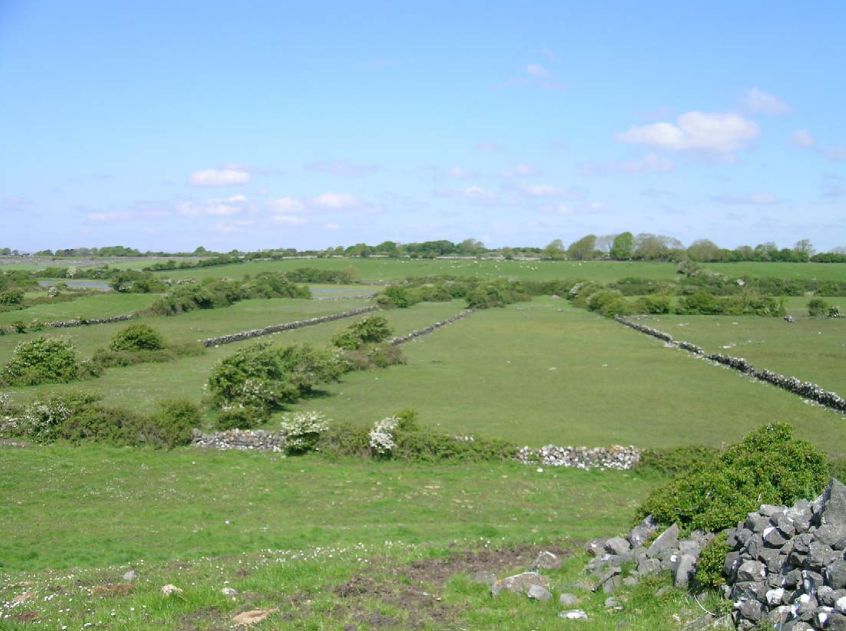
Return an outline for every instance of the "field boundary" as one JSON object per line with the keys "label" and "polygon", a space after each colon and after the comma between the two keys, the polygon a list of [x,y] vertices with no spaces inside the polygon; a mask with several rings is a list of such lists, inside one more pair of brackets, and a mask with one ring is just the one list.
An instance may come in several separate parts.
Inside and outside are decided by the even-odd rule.
{"label": "field boundary", "polygon": [[297,329],[305,327],[346,318],[374,311],[380,309],[375,304],[342,312],[307,319],[272,325],[265,327],[238,332],[231,334],[204,339],[199,341],[203,346],[208,347],[234,343],[279,332]]}
{"label": "field boundary", "polygon": [[640,323],[629,320],[618,315],[614,318],[618,323],[650,336],[661,340],[672,347],[682,349],[695,356],[729,368],[756,379],[770,384],[815,402],[825,407],[841,413],[846,413],[846,400],[838,394],[832,391],[828,391],[813,382],[803,381],[795,377],[783,375],[769,370],[756,368],[743,358],[715,353],[711,354],[707,353],[700,347],[689,342],[677,340],[667,333]]}
{"label": "field boundary", "polygon": [[414,330],[405,335],[392,338],[389,342],[390,345],[397,346],[411,341],[418,338],[432,333],[437,330],[469,316],[476,311],[472,309],[466,309],[453,316],[445,320],[436,322],[421,329]]}

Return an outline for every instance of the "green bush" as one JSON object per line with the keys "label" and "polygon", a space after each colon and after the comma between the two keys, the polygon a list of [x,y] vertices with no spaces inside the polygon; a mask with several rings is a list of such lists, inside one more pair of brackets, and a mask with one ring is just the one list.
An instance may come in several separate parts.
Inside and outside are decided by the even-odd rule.
{"label": "green bush", "polygon": [[251,429],[265,422],[269,419],[269,413],[263,408],[240,405],[229,405],[223,407],[218,414],[215,423],[217,429],[223,431],[234,429],[238,429],[242,430]]}
{"label": "green bush", "polygon": [[383,290],[377,297],[377,302],[380,306],[384,307],[407,308],[416,303],[407,288],[399,286],[393,285]]}
{"label": "green bush", "polygon": [[201,423],[201,415],[200,410],[195,404],[185,400],[167,400],[159,403],[158,409],[151,419],[150,428],[151,433],[155,430],[157,442],[162,446],[170,448],[179,445],[190,444],[193,436],[193,429],[199,427]]}
{"label": "green bush", "polygon": [[711,540],[702,551],[696,564],[695,583],[699,586],[708,589],[716,589],[725,584],[726,580],[723,574],[725,559],[731,549],[727,543],[727,533],[723,530]]}
{"label": "green bush", "polygon": [[76,352],[71,343],[65,340],[41,336],[19,344],[16,348],[12,358],[0,374],[0,378],[7,383],[13,385],[34,385],[44,383],[65,383],[78,379],[80,366]]}
{"label": "green bush", "polygon": [[117,332],[111,340],[110,347],[111,351],[129,351],[160,350],[166,347],[161,335],[149,326],[144,324],[133,324]]}
{"label": "green bush", "polygon": [[695,446],[684,446],[675,448],[642,450],[638,464],[638,469],[651,469],[666,475],[674,476],[679,474],[692,472],[710,467],[719,458],[720,452],[715,448]]}
{"label": "green bush", "polygon": [[668,314],[672,312],[673,308],[672,300],[671,296],[664,294],[644,295],[636,301],[635,309],[638,313],[655,314]]}
{"label": "green bush", "polygon": [[825,317],[830,306],[826,301],[818,297],[814,297],[807,304],[809,316],[818,318]]}
{"label": "green bush", "polygon": [[221,407],[225,405],[241,405],[269,412],[310,393],[318,384],[337,380],[347,369],[346,363],[337,355],[329,351],[320,350],[306,344],[281,347],[274,347],[264,341],[239,350],[223,360],[214,368],[208,383],[215,404]]}
{"label": "green bush", "polygon": [[59,427],[56,437],[76,443],[87,442],[104,442],[118,446],[133,445],[143,443],[145,419],[142,415],[127,409],[97,405],[90,405],[69,416]]}
{"label": "green bush", "polygon": [[824,454],[808,443],[795,437],[791,425],[776,424],[762,427],[752,432],[739,443],[730,447],[709,466],[681,474],[653,491],[638,510],[638,520],[651,514],[659,523],[669,525],[676,522],[685,533],[697,529],[710,532],[715,532],[734,525],[762,503],[790,505],[800,498],[812,498],[820,493],[828,480],[830,469]]}
{"label": "green bush", "polygon": [[714,295],[704,290],[700,290],[693,294],[688,296],[683,296],[679,301],[679,313],[693,315],[714,315],[722,313],[723,309],[720,303]]}
{"label": "green bush", "polygon": [[364,318],[353,323],[344,331],[336,335],[332,339],[333,345],[340,348],[350,350],[358,349],[364,345],[379,343],[389,338],[394,333],[385,317],[380,315],[372,315]]}
{"label": "green bush", "polygon": [[19,305],[23,303],[24,297],[25,295],[23,291],[18,289],[12,289],[0,292],[0,305]]}

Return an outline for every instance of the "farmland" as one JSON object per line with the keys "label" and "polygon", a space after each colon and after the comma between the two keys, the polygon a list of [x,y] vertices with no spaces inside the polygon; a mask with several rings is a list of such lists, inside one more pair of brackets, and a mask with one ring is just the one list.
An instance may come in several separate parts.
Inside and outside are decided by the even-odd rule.
{"label": "farmland", "polygon": [[[218,595],[224,581],[252,594],[252,606],[277,606],[283,592],[296,595],[284,608],[302,628],[341,628],[377,613],[400,627],[415,621],[383,595],[371,594],[350,608],[336,590],[368,569],[394,593],[404,593],[396,570],[439,559],[458,564],[451,575],[424,586],[439,592],[452,624],[509,627],[516,611],[539,629],[557,625],[557,609],[532,607],[516,599],[488,603],[485,588],[472,583],[455,554],[494,554],[505,571],[521,567],[510,551],[526,546],[578,549],[580,541],[625,530],[637,505],[664,478],[653,471],[584,471],[529,467],[512,461],[406,462],[313,454],[297,457],[264,453],[220,452],[187,446],[169,450],[62,443],[0,448],[0,600],[11,601],[24,581],[57,598],[31,610],[46,622],[118,621],[125,628],[190,625],[213,629],[235,612],[236,604]],[[318,411],[332,424],[364,428],[401,410],[415,410],[422,431],[508,441],[516,445],[634,445],[640,449],[725,445],[766,423],[787,420],[801,436],[837,459],[846,456],[842,415],[676,350],[557,296],[546,295],[483,310],[400,346],[406,363],[352,372],[273,412],[261,428],[277,431],[284,413]],[[104,317],[139,312],[133,322],[150,326],[169,343],[180,344],[374,305],[372,295],[391,280],[440,274],[533,280],[585,278],[604,284],[628,276],[665,280],[675,277],[674,264],[321,259],[251,263],[155,273],[171,279],[237,278],[310,266],[354,271],[359,285],[311,285],[312,298],[244,299],[230,306],[162,316],[145,312],[158,295],[106,292],[1,313],[1,323]],[[757,366],[801,377],[843,394],[846,321],[808,318],[805,296],[784,299],[796,321],[750,316],[650,315],[641,321],[712,351],[742,355]],[[108,367],[100,375],[62,384],[5,387],[13,402],[24,405],[59,394],[90,393],[107,405],[146,413],[165,400],[182,399],[203,408],[201,430],[213,431],[216,412],[209,404],[208,378],[220,361],[256,344],[245,340],[162,362]],[[0,336],[0,366],[10,360],[20,344],[42,336],[70,341],[83,361],[105,348],[127,321],[62,329],[49,328]],[[631,607],[623,615],[632,629],[671,628],[670,615],[695,605],[681,591],[658,603],[639,587],[629,593]],[[467,304],[457,299],[378,311],[397,336],[456,316]],[[714,266],[731,274],[840,280],[843,265],[745,264]],[[264,337],[273,347],[305,343],[324,349],[358,317],[317,324]],[[65,577],[78,575],[85,584],[111,584],[131,566],[144,577],[133,592],[73,601],[78,585]],[[558,590],[578,581],[583,556],[579,552],[552,577]],[[184,600],[163,607],[156,589],[167,581],[191,586]],[[598,596],[585,603],[598,628],[616,628],[620,618],[605,612]],[[443,621],[428,611],[420,624],[438,629]],[[28,628],[24,622],[0,621],[12,628]]]}

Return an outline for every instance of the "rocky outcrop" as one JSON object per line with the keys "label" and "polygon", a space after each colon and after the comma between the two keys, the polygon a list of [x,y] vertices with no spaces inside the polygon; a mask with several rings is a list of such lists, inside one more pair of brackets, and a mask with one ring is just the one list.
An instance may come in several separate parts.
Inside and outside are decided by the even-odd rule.
{"label": "rocky outcrop", "polygon": [[599,469],[607,469],[626,470],[634,468],[640,460],[640,451],[632,446],[612,446],[608,448],[595,448],[548,445],[537,449],[524,447],[519,450],[515,458],[524,464],[541,464],[549,466],[575,468],[584,470]]}
{"label": "rocky outcrop", "polygon": [[333,314],[273,325],[257,329],[248,330],[226,335],[200,340],[201,344],[206,347],[218,346],[242,341],[271,334],[305,327],[347,318],[377,310],[380,307],[372,306],[363,307]]}
{"label": "rocky outcrop", "polygon": [[698,357],[735,370],[753,378],[773,385],[798,395],[808,400],[842,413],[846,413],[846,399],[834,392],[828,391],[816,384],[764,369],[755,368],[746,359],[716,353],[712,354],[705,353],[703,349],[688,342],[674,340],[669,334],[617,315],[614,319],[623,325],[661,340],[670,346],[684,350]]}
{"label": "rocky outcrop", "polygon": [[[681,538],[678,526],[674,525],[662,531],[652,539],[659,530],[652,518],[648,517],[623,537],[615,537],[591,541],[587,546],[587,551],[596,557],[587,565],[586,571],[591,577],[591,589],[611,594],[624,584],[635,584],[644,576],[665,572],[670,573],[677,587],[687,587],[692,580],[700,553],[715,535],[695,531],[687,538]],[[628,572],[623,571],[628,566]]]}
{"label": "rocky outcrop", "polygon": [[813,502],[801,501],[791,507],[763,505],[728,532],[728,542],[732,550],[726,558],[724,570],[728,580],[726,594],[734,603],[733,618],[738,629],[748,630],[764,624],[786,630],[815,629],[846,629],[846,508],[846,486],[833,479],[822,495]]}

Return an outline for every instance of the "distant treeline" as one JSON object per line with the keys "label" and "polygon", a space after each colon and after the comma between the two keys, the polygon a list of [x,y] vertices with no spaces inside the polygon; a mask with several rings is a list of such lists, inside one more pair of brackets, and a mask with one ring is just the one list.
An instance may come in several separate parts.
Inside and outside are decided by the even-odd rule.
{"label": "distant treeline", "polygon": [[[258,259],[277,259],[297,257],[329,257],[333,256],[407,258],[467,257],[536,258],[547,260],[637,260],[678,262],[687,259],[698,262],[738,262],[745,261],[846,263],[846,247],[836,248],[829,252],[816,253],[809,239],[801,239],[791,247],[780,247],[773,242],[739,246],[733,249],[722,248],[712,241],[705,239],[696,240],[686,247],[681,241],[672,237],[647,233],[622,232],[608,235],[586,235],[567,245],[557,238],[544,247],[529,247],[521,246],[489,248],[476,239],[466,239],[460,242],[441,240],[406,243],[387,241],[374,245],[362,243],[316,250],[299,250],[292,248],[281,248],[247,251],[214,252],[201,246],[190,252],[141,251],[123,246],[45,250],[34,252],[35,257],[133,257],[200,258],[200,261],[169,261],[155,263],[148,268],[151,272],[229,264]],[[0,247],[0,255],[20,255],[19,251]]]}

